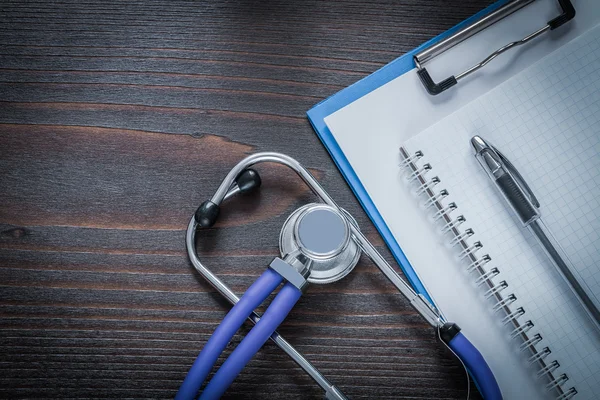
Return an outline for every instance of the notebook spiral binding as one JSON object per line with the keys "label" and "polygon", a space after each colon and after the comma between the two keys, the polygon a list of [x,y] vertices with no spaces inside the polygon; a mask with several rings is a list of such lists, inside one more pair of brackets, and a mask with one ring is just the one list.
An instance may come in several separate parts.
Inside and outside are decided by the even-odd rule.
{"label": "notebook spiral binding", "polygon": [[483,296],[493,302],[492,309],[494,313],[503,312],[504,316],[501,322],[505,325],[512,325],[511,339],[520,340],[519,350],[531,353],[527,360],[529,363],[538,367],[538,378],[547,380],[546,389],[550,391],[556,391],[556,400],[569,400],[577,394],[577,390],[573,387],[562,389],[569,378],[566,374],[554,375],[560,365],[558,360],[546,361],[552,352],[547,346],[538,351],[537,346],[543,343],[543,336],[539,333],[527,335],[535,326],[534,322],[526,319],[526,311],[521,307],[511,310],[510,306],[517,301],[517,296],[513,293],[504,294],[509,290],[509,284],[503,280],[497,283],[492,279],[501,275],[499,268],[494,266],[487,267],[493,261],[489,254],[479,255],[485,246],[479,241],[466,241],[470,238],[475,239],[476,233],[470,228],[458,229],[468,222],[463,215],[454,216],[459,205],[451,201],[446,204],[441,201],[450,195],[447,189],[437,189],[442,182],[438,176],[428,177],[433,170],[431,164],[423,162],[424,153],[420,151],[410,154],[401,146],[400,151],[402,161],[400,165],[407,173],[408,184],[417,186],[415,194],[418,198],[426,197],[421,206],[434,211],[433,218],[436,224],[441,224],[441,235],[452,234],[449,245],[453,247],[459,246],[458,258],[464,262],[469,273],[476,271],[478,275],[474,282],[478,286],[484,286],[485,290]]}

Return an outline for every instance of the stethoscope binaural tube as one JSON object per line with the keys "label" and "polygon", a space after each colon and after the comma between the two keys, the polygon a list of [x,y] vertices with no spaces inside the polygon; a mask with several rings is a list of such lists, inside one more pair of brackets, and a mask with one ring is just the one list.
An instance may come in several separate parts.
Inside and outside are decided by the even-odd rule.
{"label": "stethoscope binaural tube", "polygon": [[235,349],[219,369],[205,388],[200,397],[200,400],[214,400],[220,398],[251,359],[260,349],[287,316],[302,295],[301,291],[290,283],[286,283],[274,299],[258,322]]}
{"label": "stethoscope binaural tube", "polygon": [[271,269],[267,269],[247,290],[240,300],[228,313],[209,339],[193,364],[174,399],[181,400],[194,399],[203,383],[215,364],[221,354],[235,334],[254,310],[261,305],[264,301],[281,283],[283,279],[280,275]]}

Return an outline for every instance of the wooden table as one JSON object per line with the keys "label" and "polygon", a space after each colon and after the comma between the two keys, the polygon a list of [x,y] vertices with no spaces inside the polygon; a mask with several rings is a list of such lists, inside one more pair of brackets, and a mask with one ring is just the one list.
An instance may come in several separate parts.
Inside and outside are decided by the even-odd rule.
{"label": "wooden table", "polygon": [[[230,167],[247,154],[266,150],[288,153],[308,166],[337,201],[357,218],[365,233],[391,259],[382,242],[307,121],[304,113],[313,105],[486,6],[491,0],[451,2],[441,0],[369,1],[225,2],[84,0],[32,1],[3,0],[0,9],[0,397],[172,397],[198,352],[229,308],[228,304],[190,267],[184,246],[184,233],[189,218],[201,201],[210,197]],[[351,398],[465,398],[466,384],[463,369],[437,342],[432,331],[365,258],[350,276],[335,284],[311,287],[279,331]],[[226,203],[218,227],[200,233],[199,252],[235,291],[241,294],[278,252],[278,232],[289,212],[313,198],[291,172],[273,165],[260,167],[265,185],[260,193]],[[276,346],[268,342],[226,394],[232,398],[322,398],[322,391]],[[240,341],[240,334],[229,347],[229,352]]]}

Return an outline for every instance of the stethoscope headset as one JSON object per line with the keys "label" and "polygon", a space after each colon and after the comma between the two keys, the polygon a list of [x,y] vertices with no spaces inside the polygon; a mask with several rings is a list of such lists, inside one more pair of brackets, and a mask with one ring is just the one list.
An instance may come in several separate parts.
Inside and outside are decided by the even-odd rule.
{"label": "stethoscope headset", "polygon": [[[214,375],[200,394],[200,399],[219,399],[249,361],[269,338],[283,350],[321,386],[327,399],[346,399],[341,391],[333,385],[301,354],[275,331],[281,324],[306,289],[309,283],[324,284],[338,281],[351,272],[364,252],[388,279],[437,332],[438,336],[469,370],[485,399],[502,399],[501,392],[490,369],[479,352],[465,337],[456,324],[446,322],[436,308],[423,296],[415,292],[386,261],[361,232],[355,220],[344,210],[338,206],[308,170],[293,158],[280,153],[266,152],[252,155],[239,162],[227,175],[211,199],[202,203],[189,222],[186,235],[186,246],[190,260],[198,272],[234,306],[219,325],[193,364],[177,394],[176,399],[194,399],[222,352],[247,318],[255,324]],[[294,211],[286,220],[281,231],[279,242],[281,257],[276,257],[265,271],[247,290],[240,299],[213,273],[199,260],[196,250],[196,233],[199,228],[211,228],[218,219],[221,203],[239,193],[247,193],[260,188],[261,180],[258,172],[249,167],[262,162],[270,162],[285,165],[297,173],[318,198],[319,202],[307,204]],[[282,283],[283,285],[262,316],[253,311]]]}

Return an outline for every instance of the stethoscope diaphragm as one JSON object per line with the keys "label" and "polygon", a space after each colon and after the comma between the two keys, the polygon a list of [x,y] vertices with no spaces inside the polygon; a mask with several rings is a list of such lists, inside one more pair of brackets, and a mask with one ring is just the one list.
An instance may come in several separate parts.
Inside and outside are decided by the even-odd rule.
{"label": "stethoscope diaphragm", "polygon": [[279,242],[281,255],[293,254],[299,252],[311,260],[310,273],[306,280],[311,283],[322,284],[334,282],[343,278],[353,270],[361,256],[361,250],[351,236],[351,232],[348,221],[357,227],[355,219],[343,210],[344,215],[336,209],[328,205],[320,203],[310,203],[295,210],[286,220],[281,231]]}

